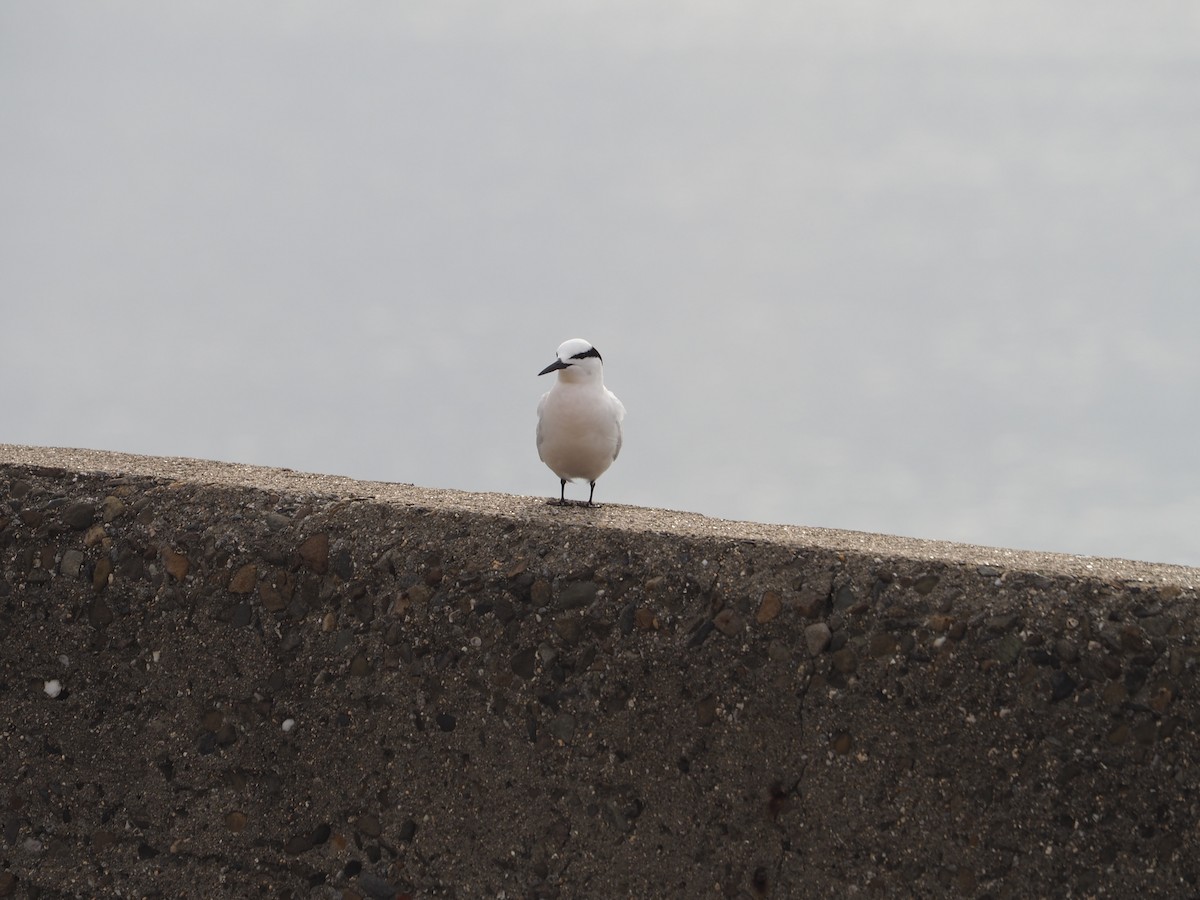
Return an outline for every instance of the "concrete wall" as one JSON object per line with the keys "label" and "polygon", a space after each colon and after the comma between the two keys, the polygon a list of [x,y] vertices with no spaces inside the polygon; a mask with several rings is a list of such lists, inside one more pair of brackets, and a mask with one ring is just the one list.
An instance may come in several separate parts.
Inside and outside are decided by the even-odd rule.
{"label": "concrete wall", "polygon": [[445,492],[195,461],[0,446],[0,896],[326,897],[905,896],[1193,896],[1200,892],[1197,600],[1200,570],[712,520],[700,516],[626,507],[556,508],[537,498]]}

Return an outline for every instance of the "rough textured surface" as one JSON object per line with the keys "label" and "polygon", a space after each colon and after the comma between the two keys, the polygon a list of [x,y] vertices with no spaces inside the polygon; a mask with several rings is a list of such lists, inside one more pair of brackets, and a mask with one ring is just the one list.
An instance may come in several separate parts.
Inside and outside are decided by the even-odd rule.
{"label": "rough textured surface", "polygon": [[0,446],[0,896],[456,897],[958,895],[962,897],[1192,895],[1200,891],[1196,599],[1200,570],[714,520],[652,509],[551,507],[543,499],[444,492],[189,460]]}

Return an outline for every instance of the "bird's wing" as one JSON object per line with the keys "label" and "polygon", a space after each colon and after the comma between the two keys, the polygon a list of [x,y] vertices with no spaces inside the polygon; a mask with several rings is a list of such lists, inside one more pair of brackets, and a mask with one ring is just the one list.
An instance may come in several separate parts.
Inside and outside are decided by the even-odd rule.
{"label": "bird's wing", "polygon": [[622,421],[625,415],[625,408],[619,399],[610,391],[607,392],[615,408],[616,416],[618,422]]}
{"label": "bird's wing", "polygon": [[619,455],[622,446],[623,436],[622,422],[625,415],[625,408],[619,399],[610,391],[609,396],[613,403],[616,416],[617,435],[613,458],[614,462]]}
{"label": "bird's wing", "polygon": [[540,457],[540,449],[543,442],[543,435],[542,418],[545,405],[549,391],[540,398],[537,409],[538,421],[536,433],[536,445],[539,451]]}

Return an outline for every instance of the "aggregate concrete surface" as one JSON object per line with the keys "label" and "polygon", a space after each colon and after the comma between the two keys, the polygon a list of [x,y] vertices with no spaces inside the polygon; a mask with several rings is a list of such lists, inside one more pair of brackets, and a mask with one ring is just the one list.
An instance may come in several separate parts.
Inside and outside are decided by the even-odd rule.
{"label": "aggregate concrete surface", "polygon": [[0,897],[469,897],[1196,896],[1199,892],[1197,569],[739,522],[620,505],[556,507],[539,498],[434,490],[203,461],[0,444]]}

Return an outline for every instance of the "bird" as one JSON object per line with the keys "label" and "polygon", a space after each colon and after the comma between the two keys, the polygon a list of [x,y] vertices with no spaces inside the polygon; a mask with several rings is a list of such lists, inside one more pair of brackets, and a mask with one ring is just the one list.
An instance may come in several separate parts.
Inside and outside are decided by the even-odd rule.
{"label": "bird", "polygon": [[587,506],[593,506],[595,483],[618,456],[622,445],[622,423],[625,413],[624,404],[603,384],[603,362],[600,352],[587,339],[573,338],[557,347],[556,360],[538,373],[539,377],[554,372],[558,373],[554,386],[543,395],[538,405],[537,446],[539,457],[560,479],[560,505],[566,505],[565,488],[567,481],[586,480],[591,484]]}

